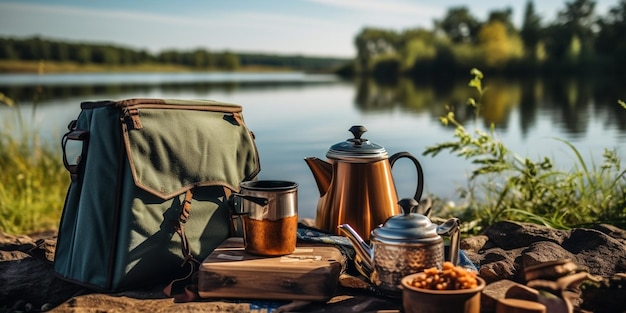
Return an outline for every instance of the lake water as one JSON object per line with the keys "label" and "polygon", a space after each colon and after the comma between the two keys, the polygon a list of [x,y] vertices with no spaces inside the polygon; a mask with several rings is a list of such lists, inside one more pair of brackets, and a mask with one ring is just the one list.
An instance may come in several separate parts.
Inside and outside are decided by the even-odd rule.
{"label": "lake water", "polygon": [[[168,73],[143,74],[116,73],[112,74],[92,74],[0,75],[0,92],[16,101],[18,105],[12,108],[0,104],[0,123],[19,132],[18,120],[35,126],[44,141],[60,146],[60,139],[68,123],[78,115],[80,101],[141,97],[196,99],[207,99],[242,104],[247,126],[255,133],[262,169],[259,178],[292,180],[299,184],[299,209],[301,217],[314,217],[319,194],[312,175],[303,159],[312,156],[323,158],[331,145],[352,137],[348,130],[352,125],[364,125],[368,130],[363,137],[386,148],[390,155],[404,150],[416,156],[424,168],[425,192],[453,201],[459,200],[457,188],[465,186],[472,165],[466,160],[444,153],[434,157],[421,155],[427,147],[453,139],[453,129],[442,125],[438,118],[446,113],[446,106],[454,107],[455,115],[470,129],[487,127],[494,121],[497,134],[510,150],[535,160],[545,156],[552,157],[556,164],[566,170],[572,167],[576,159],[568,148],[553,137],[565,139],[574,144],[588,162],[602,163],[603,148],[616,148],[624,161],[623,143],[626,138],[626,111],[617,104],[617,99],[626,99],[626,90],[609,82],[569,80],[537,81],[510,81],[486,77],[482,82],[488,89],[482,100],[484,107],[480,118],[474,121],[472,110],[465,105],[468,97],[476,97],[475,91],[466,85],[469,79],[438,85],[401,81],[397,84],[382,86],[370,81],[344,81],[330,75],[312,75],[297,73]],[[416,186],[416,175],[411,162],[402,160],[394,165],[393,172],[400,198],[413,196]]]}

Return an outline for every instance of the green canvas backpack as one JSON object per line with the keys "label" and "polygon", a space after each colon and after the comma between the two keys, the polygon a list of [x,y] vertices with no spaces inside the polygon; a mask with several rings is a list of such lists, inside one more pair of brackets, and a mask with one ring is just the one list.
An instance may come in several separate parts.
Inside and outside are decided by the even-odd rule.
{"label": "green canvas backpack", "polygon": [[[184,262],[201,261],[227,238],[236,234],[228,198],[231,192],[239,191],[239,182],[255,179],[261,168],[253,134],[244,123],[241,105],[201,100],[130,99],[121,101],[83,102],[77,119],[71,122],[62,141],[64,163],[70,174],[71,180],[60,223],[54,262],[54,269],[58,277],[100,291],[115,291],[169,281],[185,274]],[[71,158],[70,145],[78,150],[76,159]]]}

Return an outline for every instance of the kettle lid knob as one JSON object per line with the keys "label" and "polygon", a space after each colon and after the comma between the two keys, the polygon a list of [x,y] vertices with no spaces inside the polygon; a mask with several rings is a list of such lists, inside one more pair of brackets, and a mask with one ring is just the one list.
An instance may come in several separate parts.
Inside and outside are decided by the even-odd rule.
{"label": "kettle lid knob", "polygon": [[408,215],[411,214],[412,210],[419,205],[419,203],[416,199],[412,198],[404,198],[400,200],[399,199],[398,203],[401,207],[404,215]]}
{"label": "kettle lid knob", "polygon": [[349,140],[355,143],[355,144],[360,145],[362,142],[368,140],[366,139],[361,139],[361,137],[367,130],[364,126],[360,125],[356,125],[351,127],[349,131],[353,134],[354,138]]}

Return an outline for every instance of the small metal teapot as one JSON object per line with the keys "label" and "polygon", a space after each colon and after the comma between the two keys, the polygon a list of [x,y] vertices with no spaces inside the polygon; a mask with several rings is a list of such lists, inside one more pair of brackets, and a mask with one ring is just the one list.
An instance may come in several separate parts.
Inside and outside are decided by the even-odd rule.
{"label": "small metal teapot", "polygon": [[356,252],[355,265],[357,269],[382,291],[392,294],[401,293],[401,279],[405,276],[433,267],[441,268],[444,261],[444,241],[441,235],[450,235],[449,259],[454,265],[458,265],[459,257],[460,231],[460,222],[458,218],[452,218],[440,225],[433,224],[427,216],[416,213],[411,213],[412,209],[418,206],[418,202],[414,199],[402,199],[398,203],[402,208],[403,214],[393,216],[386,220],[384,224],[371,231],[369,246],[362,238],[349,224],[338,225],[338,230],[350,240]]}

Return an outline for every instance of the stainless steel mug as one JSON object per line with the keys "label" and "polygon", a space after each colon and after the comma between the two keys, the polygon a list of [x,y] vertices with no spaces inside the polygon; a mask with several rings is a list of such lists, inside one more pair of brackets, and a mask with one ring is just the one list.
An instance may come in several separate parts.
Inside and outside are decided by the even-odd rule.
{"label": "stainless steel mug", "polygon": [[277,256],[290,254],[295,250],[297,237],[298,210],[297,191],[297,183],[288,181],[272,180],[260,180],[256,181],[248,181],[240,183],[240,192],[233,195],[233,200],[235,211],[242,215],[245,251],[251,254],[266,256]]}

